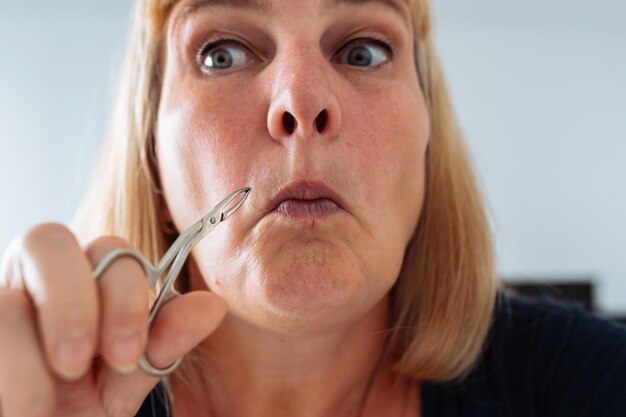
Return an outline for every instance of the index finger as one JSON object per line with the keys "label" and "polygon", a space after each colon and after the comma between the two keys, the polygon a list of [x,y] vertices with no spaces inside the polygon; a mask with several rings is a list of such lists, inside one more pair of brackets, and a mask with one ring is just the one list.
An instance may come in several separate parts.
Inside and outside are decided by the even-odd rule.
{"label": "index finger", "polygon": [[99,303],[96,285],[92,277],[91,265],[71,231],[61,224],[43,224],[32,229],[24,235],[20,243],[21,248],[17,252],[23,284],[33,304],[40,333],[49,364],[58,375],[66,379],[75,379],[81,376],[88,370],[95,350],[99,315]]}

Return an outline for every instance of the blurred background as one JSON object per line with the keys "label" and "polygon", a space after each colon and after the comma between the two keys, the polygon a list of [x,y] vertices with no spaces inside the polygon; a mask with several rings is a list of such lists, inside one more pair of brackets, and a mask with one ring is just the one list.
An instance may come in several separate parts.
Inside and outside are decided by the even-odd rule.
{"label": "blurred background", "polygon": [[[521,2],[494,0],[433,0],[436,38],[458,117],[471,151],[488,204],[496,238],[499,274],[507,283],[521,287],[539,284],[563,293],[574,287],[598,312],[613,317],[626,316],[626,3],[622,0],[552,0],[528,0]],[[33,225],[45,221],[68,223],[86,187],[108,119],[118,66],[121,61],[132,0],[71,0],[19,2],[0,0],[0,253],[13,238]]]}

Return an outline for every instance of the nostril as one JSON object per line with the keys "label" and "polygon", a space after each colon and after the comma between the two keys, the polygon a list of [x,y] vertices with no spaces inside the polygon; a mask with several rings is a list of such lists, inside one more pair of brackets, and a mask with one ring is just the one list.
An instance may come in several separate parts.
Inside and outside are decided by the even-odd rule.
{"label": "nostril", "polygon": [[325,128],[327,124],[328,116],[328,112],[325,110],[321,111],[315,120],[315,124],[318,132],[321,133]]}
{"label": "nostril", "polygon": [[282,118],[283,125],[287,133],[290,135],[294,133],[297,123],[295,117],[288,112],[283,113],[283,120]]}

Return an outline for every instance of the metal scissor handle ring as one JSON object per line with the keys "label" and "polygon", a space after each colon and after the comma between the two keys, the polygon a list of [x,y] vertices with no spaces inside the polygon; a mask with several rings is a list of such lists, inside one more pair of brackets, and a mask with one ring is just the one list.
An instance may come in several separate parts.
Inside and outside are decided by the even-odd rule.
{"label": "metal scissor handle ring", "polygon": [[[124,257],[130,257],[140,262],[148,277],[150,288],[154,284],[153,280],[154,268],[141,253],[134,249],[130,248],[118,248],[107,254],[98,264],[94,272],[94,277],[97,281],[102,274],[117,258]],[[170,374],[181,364],[183,357],[179,358],[172,364],[165,368],[157,368],[152,365],[148,359],[145,353],[139,358],[139,366],[145,373],[151,376],[160,378]]]}
{"label": "metal scissor handle ring", "polygon": [[133,259],[139,262],[147,275],[149,282],[149,286],[152,286],[151,277],[153,274],[154,267],[150,264],[143,254],[136,250],[131,248],[117,248],[108,253],[97,265],[93,273],[95,279],[98,280],[102,274],[117,258],[128,257]]}
{"label": "metal scissor handle ring", "polygon": [[161,378],[167,376],[173,372],[182,362],[182,357],[177,359],[174,363],[169,366],[165,368],[157,368],[152,365],[149,360],[145,353],[139,358],[139,365],[144,373],[154,377]]}

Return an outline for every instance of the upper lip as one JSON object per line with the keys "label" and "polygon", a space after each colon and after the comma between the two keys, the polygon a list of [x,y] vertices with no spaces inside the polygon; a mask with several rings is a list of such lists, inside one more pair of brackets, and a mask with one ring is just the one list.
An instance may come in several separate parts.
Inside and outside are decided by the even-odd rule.
{"label": "upper lip", "polygon": [[267,208],[268,213],[275,210],[283,201],[292,199],[301,200],[328,199],[336,203],[340,208],[345,209],[345,205],[340,195],[331,188],[322,182],[314,181],[297,181],[289,184],[280,190],[269,202]]}

